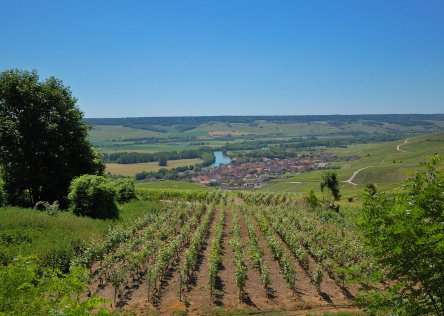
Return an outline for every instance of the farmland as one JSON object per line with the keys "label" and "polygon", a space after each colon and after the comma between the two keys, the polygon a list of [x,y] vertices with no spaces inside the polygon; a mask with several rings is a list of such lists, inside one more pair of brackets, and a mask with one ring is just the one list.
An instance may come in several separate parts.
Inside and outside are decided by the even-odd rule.
{"label": "farmland", "polygon": [[341,138],[351,136],[387,136],[400,138],[442,130],[444,126],[444,117],[440,115],[329,115],[325,116],[240,116],[191,117],[133,118],[107,119],[86,119],[93,127],[90,133],[91,142],[104,153],[128,151],[150,152],[185,149],[197,149],[204,145],[212,147],[220,147],[226,144],[253,139],[257,140],[288,139],[295,137]]}
{"label": "farmland", "polygon": [[[78,263],[90,267],[91,277],[88,292],[105,298],[111,302],[112,309],[144,315],[148,309],[155,313],[168,314],[178,313],[205,314],[220,311],[298,311],[358,311],[354,304],[353,298],[359,288],[355,285],[348,285],[343,269],[353,268],[362,273],[370,258],[366,256],[353,224],[337,216],[327,218],[321,213],[317,214],[309,211],[288,196],[249,194],[232,195],[216,191],[211,193],[182,195],[168,202],[163,212],[149,213],[136,222],[129,235],[121,238],[110,247],[104,245],[108,243],[93,245],[78,259]],[[169,193],[165,190],[162,200],[168,199]],[[295,231],[288,227],[300,227]]]}
{"label": "farmland", "polygon": [[[381,190],[393,191],[400,187],[400,183],[408,176],[410,171],[416,168],[417,164],[424,160],[425,156],[437,153],[444,154],[444,133],[439,132],[437,133],[409,137],[408,142],[401,147],[402,151],[397,150],[397,146],[404,143],[406,138],[393,142],[362,144],[350,145],[345,148],[332,148],[328,151],[338,155],[357,155],[361,158],[357,160],[342,162],[338,164],[339,169],[336,170],[341,184],[341,190],[345,193],[344,197],[352,197],[358,195],[366,183],[373,183]],[[284,179],[274,180],[267,186],[260,190],[272,192],[290,192],[304,194],[310,190],[318,190],[321,172],[315,171],[313,172],[303,173]],[[353,184],[343,182],[350,178],[354,172],[360,169],[362,169],[353,179]]]}
{"label": "farmland", "polygon": [[[381,270],[373,254],[366,245],[362,221],[365,204],[362,198],[366,184],[373,183],[379,193],[387,192],[392,196],[402,191],[404,179],[427,155],[444,152],[444,135],[437,120],[434,124],[435,132],[421,135],[416,132],[431,129],[421,125],[399,126],[394,138],[387,130],[375,137],[370,125],[360,122],[345,123],[345,129],[359,128],[367,135],[353,137],[356,129],[339,134],[335,123],[218,122],[201,123],[207,134],[199,132],[188,138],[183,136],[187,131],[175,133],[172,126],[157,126],[147,132],[130,126],[100,125],[89,136],[98,141],[96,149],[103,152],[109,161],[121,159],[123,163],[107,163],[106,188],[116,194],[121,189],[111,187],[114,181],[131,181],[127,178],[115,180],[121,176],[131,177],[140,171],[151,172],[148,176],[135,184],[137,194],[132,200],[116,203],[120,216],[111,220],[83,217],[55,208],[55,212],[7,206],[0,208],[1,227],[0,256],[3,265],[11,264],[23,256],[35,256],[40,268],[59,269],[65,273],[81,268],[86,274],[82,297],[101,298],[101,308],[116,314],[187,314],[191,315],[269,313],[274,314],[319,315],[333,313],[361,315],[364,306],[360,290],[375,286],[379,289],[384,287],[376,276]],[[214,149],[222,150],[233,161],[221,167],[209,169],[202,159],[177,159],[188,150],[197,150],[190,154],[212,153]],[[331,169],[337,174],[341,196],[336,203],[341,209],[329,206],[328,195],[320,190],[321,177]],[[154,172],[161,168],[158,161],[131,163],[132,159],[157,159],[162,155],[175,158],[168,161],[166,176]],[[240,190],[242,182],[251,184],[261,181],[260,189]],[[310,137],[310,123],[324,135]],[[316,202],[310,205],[308,197],[312,189]],[[304,133],[295,128],[298,123],[308,128]],[[272,124],[278,125],[282,132],[274,134]],[[173,170],[184,165],[193,167]],[[224,182],[223,187],[212,179]],[[106,139],[108,133],[115,139]]]}
{"label": "farmland", "polygon": [[107,163],[106,166],[106,171],[112,174],[112,175],[133,176],[137,173],[144,171],[157,171],[162,168],[166,168],[169,169],[184,166],[194,165],[195,164],[202,163],[203,160],[199,159],[181,159],[179,160],[174,160],[168,161],[167,166],[161,166],[156,162],[152,162],[131,164],[127,164]]}

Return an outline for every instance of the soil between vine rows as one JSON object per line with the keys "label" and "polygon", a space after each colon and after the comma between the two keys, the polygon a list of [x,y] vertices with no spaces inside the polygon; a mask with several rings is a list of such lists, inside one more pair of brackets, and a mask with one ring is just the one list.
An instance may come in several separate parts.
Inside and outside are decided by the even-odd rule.
{"label": "soil between vine rows", "polygon": [[[248,231],[242,216],[240,218],[240,225],[245,258],[248,272],[248,278],[246,282],[246,293],[242,301],[239,300],[238,291],[235,280],[235,269],[233,261],[233,252],[230,245],[232,225],[232,212],[229,207],[218,205],[225,208],[225,216],[222,245],[222,261],[218,274],[215,299],[211,303],[208,275],[208,263],[209,247],[214,236],[214,230],[220,213],[216,210],[209,228],[206,241],[200,253],[192,281],[184,291],[185,297],[181,302],[179,298],[180,286],[179,269],[184,257],[185,249],[181,251],[178,258],[169,270],[154,305],[147,298],[147,287],[144,276],[125,289],[117,304],[117,309],[125,311],[135,315],[149,315],[158,313],[164,315],[170,315],[180,312],[192,315],[206,315],[211,314],[220,309],[228,311],[237,311],[242,310],[256,312],[282,311],[286,314],[297,315],[313,314],[331,311],[356,311],[353,301],[344,295],[342,291],[325,272],[320,294],[311,282],[308,274],[298,263],[287,247],[285,248],[291,256],[296,270],[296,294],[291,290],[286,283],[281,273],[279,264],[274,260],[264,236],[260,230],[254,216],[250,214],[258,239],[258,243],[264,253],[264,259],[269,269],[271,284],[270,296],[267,300],[261,281],[260,274],[252,265],[248,251]],[[112,286],[108,285],[96,292],[100,296],[112,301],[113,291]],[[315,267],[314,259],[310,258],[310,266]]]}

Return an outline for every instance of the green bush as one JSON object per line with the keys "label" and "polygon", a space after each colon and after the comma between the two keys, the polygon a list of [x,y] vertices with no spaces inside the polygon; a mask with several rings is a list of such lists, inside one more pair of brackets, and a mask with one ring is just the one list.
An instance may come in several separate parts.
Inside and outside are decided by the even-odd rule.
{"label": "green bush", "polygon": [[310,208],[314,209],[316,208],[318,204],[318,200],[316,195],[315,194],[313,190],[309,190],[311,191],[304,197],[305,202],[310,206]]}
{"label": "green bush", "polygon": [[115,181],[114,182],[114,186],[117,193],[117,201],[120,203],[125,203],[130,201],[136,197],[135,190],[135,183],[134,179],[126,178],[122,178]]}
{"label": "green bush", "polygon": [[102,176],[88,175],[84,175],[74,179],[71,183],[68,196],[70,203],[70,207],[74,214],[81,216],[88,216],[94,218],[106,219],[109,218],[118,218],[119,214],[117,204],[116,205],[117,192],[110,180]]}
{"label": "green bush", "polygon": [[88,273],[85,269],[74,268],[70,273],[62,275],[57,269],[45,268],[41,268],[36,258],[32,257],[19,257],[6,266],[0,266],[0,315],[87,315],[91,314],[102,315],[109,315],[112,313],[102,308],[106,300],[96,297],[84,297],[84,291]]}

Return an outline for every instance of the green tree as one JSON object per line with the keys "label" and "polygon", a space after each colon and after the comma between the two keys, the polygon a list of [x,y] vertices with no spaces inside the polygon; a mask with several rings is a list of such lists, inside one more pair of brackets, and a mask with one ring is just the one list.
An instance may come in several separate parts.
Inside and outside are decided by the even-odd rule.
{"label": "green tree", "polygon": [[331,206],[334,206],[334,201],[338,201],[339,200],[341,196],[340,194],[339,185],[336,172],[330,171],[328,171],[323,173],[321,182],[320,187],[322,192],[324,192],[324,189],[328,189],[329,192],[331,197],[329,200]]}
{"label": "green tree", "polygon": [[103,176],[87,175],[83,175],[73,180],[70,187],[68,196],[70,203],[70,207],[74,214],[81,216],[88,216],[94,218],[99,218],[103,219],[110,218],[118,218],[118,208],[116,203],[117,195],[116,189],[111,181]]}
{"label": "green tree", "polygon": [[61,81],[53,77],[40,81],[36,71],[31,72],[14,69],[0,73],[0,165],[3,170],[4,188],[10,203],[16,205],[33,205],[38,201],[44,201],[53,202],[58,199],[62,206],[66,206],[66,198],[70,182],[74,177],[84,174],[101,174],[104,170],[104,166],[99,156],[93,149],[88,140],[88,128],[83,119],[83,115],[76,105],[76,100],[72,95],[70,89],[64,86]]}
{"label": "green tree", "polygon": [[401,315],[418,315],[429,314],[444,315],[444,176],[442,172],[443,162],[443,156],[435,155],[420,165],[415,173],[406,183],[402,192],[392,197],[381,194],[371,194],[371,190],[366,190],[364,194],[365,200],[364,204],[362,225],[368,245],[382,268],[382,279],[388,281],[386,289],[368,287],[358,301],[370,311],[375,313],[385,308],[390,309]]}
{"label": "green tree", "polygon": [[168,158],[166,154],[163,154],[159,155],[159,166],[167,166]]}

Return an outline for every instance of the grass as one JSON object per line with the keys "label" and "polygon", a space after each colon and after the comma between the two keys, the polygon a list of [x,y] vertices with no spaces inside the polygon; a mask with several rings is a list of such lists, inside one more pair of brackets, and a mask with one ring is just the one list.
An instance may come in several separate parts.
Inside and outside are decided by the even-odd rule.
{"label": "grass", "polygon": [[[241,141],[244,135],[255,135],[258,139],[275,138],[289,138],[303,136],[334,137],[353,136],[355,132],[376,133],[394,134],[392,133],[418,134],[430,132],[426,125],[404,126],[395,124],[385,123],[381,125],[374,125],[361,121],[345,122],[341,125],[337,126],[321,121],[287,123],[283,122],[278,123],[262,121],[256,121],[256,124],[234,123],[208,122],[200,125],[193,129],[183,132],[178,131],[174,126],[167,126],[153,125],[153,127],[165,130],[165,133],[156,132],[142,129],[125,127],[120,125],[96,125],[90,132],[90,138],[93,144],[103,152],[137,151],[144,152],[162,151],[188,149],[198,149],[201,145],[192,144],[196,141],[212,147],[223,145],[226,141],[218,140],[217,134],[223,135],[232,134],[231,142]],[[135,142],[134,139],[147,138],[165,139],[170,138],[167,142],[157,143],[145,143]],[[195,141],[179,141],[173,138],[182,138],[184,137],[194,137]],[[433,121],[438,128],[444,128],[444,121]]]}
{"label": "grass", "polygon": [[179,167],[184,166],[194,165],[198,163],[202,163],[203,160],[197,158],[194,159],[169,160],[167,166],[163,167],[159,166],[158,162],[152,162],[131,164],[127,164],[107,163],[106,166],[106,171],[111,173],[112,175],[133,176],[137,173],[144,171],[157,171],[162,168],[170,169]]}
{"label": "grass", "polygon": [[76,251],[92,240],[100,240],[107,229],[112,226],[129,223],[144,214],[161,206],[158,202],[135,201],[120,206],[120,220],[102,220],[76,216],[69,212],[62,211],[52,216],[38,210],[13,207],[0,207],[0,265],[8,263],[18,255],[38,257],[44,266],[57,267],[65,271],[69,268],[69,263]]}
{"label": "grass", "polygon": [[[327,149],[340,156],[355,155],[359,155],[361,158],[357,160],[337,163],[340,169],[336,170],[340,183],[340,189],[344,199],[350,197],[356,197],[367,183],[373,183],[377,186],[378,190],[385,191],[396,191],[401,185],[404,179],[409,176],[409,172],[415,169],[420,162],[424,161],[427,155],[438,153],[444,155],[444,132],[436,133],[418,136],[409,138],[409,142],[400,148],[406,152],[397,151],[396,146],[404,142],[404,140],[394,142],[351,145],[346,148]],[[323,171],[315,171],[295,175],[285,179],[280,179],[274,180],[268,185],[260,190],[262,191],[299,193],[301,196],[306,194],[308,191],[313,190],[321,195],[319,185]],[[353,181],[356,185],[341,182],[348,179],[355,171],[365,167],[370,167],[357,174]]]}

